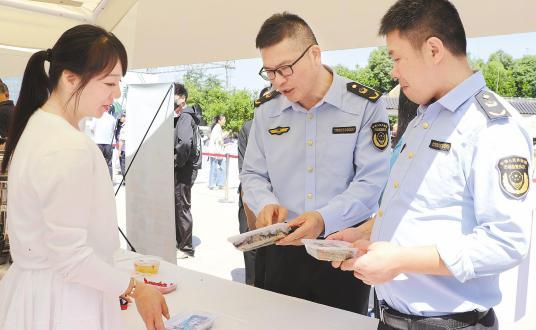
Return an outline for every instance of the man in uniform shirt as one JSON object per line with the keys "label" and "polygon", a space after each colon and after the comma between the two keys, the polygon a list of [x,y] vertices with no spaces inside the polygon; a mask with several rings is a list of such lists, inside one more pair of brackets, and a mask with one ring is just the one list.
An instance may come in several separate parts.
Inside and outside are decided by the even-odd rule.
{"label": "man in uniform shirt", "polygon": [[256,101],[257,107],[241,174],[245,202],[257,216],[256,228],[288,220],[290,226],[299,228],[276,245],[266,249],[265,289],[364,314],[367,310],[369,287],[353,279],[352,275],[331,267],[329,263],[319,261],[306,254],[300,239],[323,237],[335,232],[358,224],[376,211],[379,197],[387,178],[390,154],[387,112],[379,92],[341,77],[321,63],[321,51],[311,29],[304,20],[293,14],[283,13],[274,15],[264,22],[256,38],[256,45],[260,50],[263,63],[260,75],[271,82],[274,90]]}
{"label": "man in uniform shirt", "polygon": [[[363,254],[340,265],[342,269],[352,271],[357,278],[374,285],[380,302],[380,329],[498,329],[498,323],[492,307],[500,303],[499,274],[521,262],[528,252],[532,205],[528,202],[529,183],[532,172],[532,139],[520,123],[521,117],[509,104],[487,89],[481,72],[472,72],[467,60],[465,32],[456,8],[447,0],[400,0],[393,5],[382,19],[380,34],[387,36],[388,50],[394,62],[392,74],[410,100],[420,105],[417,116],[409,125],[403,138],[405,145],[393,167],[374,223],[370,240],[361,239],[353,243]],[[366,237],[365,228],[371,228],[373,220],[359,228],[336,233],[332,238],[349,240]]]}

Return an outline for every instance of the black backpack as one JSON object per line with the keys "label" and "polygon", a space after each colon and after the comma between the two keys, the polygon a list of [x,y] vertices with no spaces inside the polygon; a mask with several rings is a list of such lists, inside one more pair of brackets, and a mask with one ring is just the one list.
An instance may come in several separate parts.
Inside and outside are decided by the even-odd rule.
{"label": "black backpack", "polygon": [[192,163],[194,169],[202,169],[202,140],[201,133],[199,127],[192,118],[192,124],[193,134],[192,143],[189,161]]}

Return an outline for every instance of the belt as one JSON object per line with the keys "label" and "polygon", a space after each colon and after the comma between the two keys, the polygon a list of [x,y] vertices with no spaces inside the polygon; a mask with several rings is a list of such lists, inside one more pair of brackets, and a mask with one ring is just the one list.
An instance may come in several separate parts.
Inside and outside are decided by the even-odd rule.
{"label": "belt", "polygon": [[402,330],[429,330],[452,329],[459,329],[477,324],[480,320],[486,316],[490,310],[482,311],[475,310],[467,312],[450,314],[432,317],[418,316],[405,314],[391,308],[382,301],[379,306],[380,312],[380,320],[385,324],[395,329]]}

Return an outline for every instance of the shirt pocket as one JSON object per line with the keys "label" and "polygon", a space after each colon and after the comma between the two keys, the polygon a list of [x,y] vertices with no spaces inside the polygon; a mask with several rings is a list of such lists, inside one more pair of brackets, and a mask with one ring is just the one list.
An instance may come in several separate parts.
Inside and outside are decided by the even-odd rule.
{"label": "shirt pocket", "polygon": [[433,139],[428,142],[428,146],[424,151],[425,157],[423,161],[429,165],[428,169],[424,172],[424,176],[420,186],[418,199],[425,207],[436,208],[445,208],[449,207],[462,206],[466,184],[466,180],[463,168],[463,155],[465,151],[465,145],[460,141],[456,139],[451,139],[441,143],[446,143],[450,144],[450,150],[440,150],[431,148],[432,140],[439,141],[443,141],[440,139]]}

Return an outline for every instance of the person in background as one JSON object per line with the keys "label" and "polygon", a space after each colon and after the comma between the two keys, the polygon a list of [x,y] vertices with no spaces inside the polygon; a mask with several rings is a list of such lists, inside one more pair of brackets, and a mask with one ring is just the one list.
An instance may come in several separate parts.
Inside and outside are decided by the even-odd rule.
{"label": "person in background", "polygon": [[9,90],[7,85],[0,79],[0,146],[4,144],[8,136],[8,131],[10,122],[13,115],[14,109],[14,104],[12,100],[10,100]]}
{"label": "person in background", "polygon": [[[213,123],[211,127],[211,132],[209,142],[209,152],[213,154],[223,155],[225,150],[224,141],[225,136],[223,128],[226,122],[226,117],[221,114],[214,117]],[[215,189],[217,188],[222,189],[225,183],[225,168],[226,164],[223,156],[210,156],[209,189]]]}
{"label": "person in background", "polygon": [[119,161],[121,174],[123,178],[122,181],[125,185],[125,176],[126,172],[125,165],[125,152],[126,130],[126,114],[123,112],[117,122],[115,134],[117,143],[117,150],[119,153]]}
{"label": "person in background", "polygon": [[[119,295],[135,299],[137,309],[149,330],[164,330],[162,316],[169,318],[168,308],[161,293],[113,266],[113,254],[119,247],[115,200],[106,164],[99,149],[80,129],[80,121],[86,117],[100,118],[120,94],[119,83],[127,69],[127,55],[124,46],[113,34],[93,25],[78,25],[64,32],[52,48],[34,53],[27,63],[2,164],[2,171],[9,170],[7,217],[13,263],[0,282],[0,330],[64,329],[101,330],[124,330],[119,304]],[[48,62],[48,75],[44,62]]]}
{"label": "person in background", "polygon": [[193,107],[187,106],[188,92],[184,85],[175,82],[174,89],[176,122],[174,132],[174,148],[175,162],[174,166],[175,186],[175,215],[177,250],[177,258],[182,259],[190,257],[194,257],[195,251],[192,241],[193,225],[193,220],[191,212],[191,189],[196,180],[198,171],[201,167],[202,157],[197,148],[197,144],[202,142],[197,139],[198,127],[200,120],[200,116]]}
{"label": "person in background", "polygon": [[101,151],[104,158],[108,167],[110,177],[113,182],[113,171],[112,164],[113,148],[114,134],[115,130],[116,122],[115,118],[110,114],[110,110],[108,110],[99,118],[93,119],[92,124],[93,139],[96,144]]}

